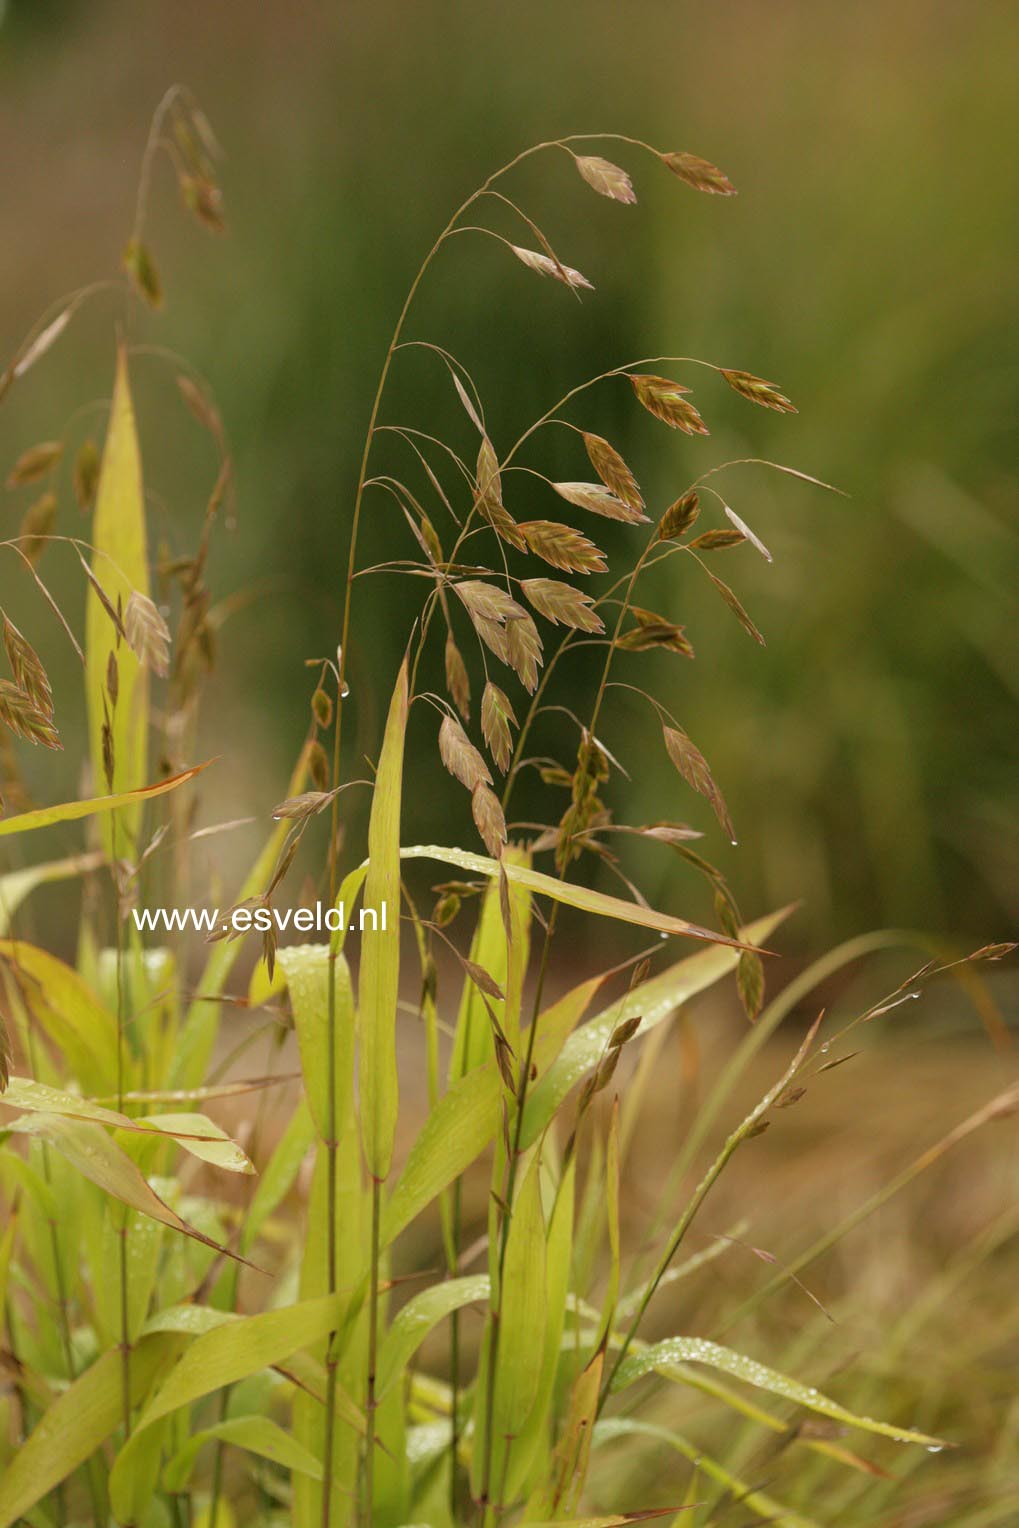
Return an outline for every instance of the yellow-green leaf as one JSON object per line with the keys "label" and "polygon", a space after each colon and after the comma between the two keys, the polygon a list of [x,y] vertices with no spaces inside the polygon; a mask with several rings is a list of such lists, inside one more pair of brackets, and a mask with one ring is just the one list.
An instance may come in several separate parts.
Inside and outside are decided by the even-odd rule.
{"label": "yellow-green leaf", "polygon": [[485,1301],[489,1298],[490,1282],[487,1274],[443,1281],[413,1297],[399,1312],[386,1335],[379,1359],[376,1395],[380,1400],[398,1380],[415,1352],[434,1327],[445,1317],[469,1304]]}
{"label": "yellow-green leaf", "polygon": [[[661,1022],[684,1003],[736,968],[738,949],[716,946],[677,962],[659,975],[640,983],[569,1037],[557,1058],[531,1091],[526,1104],[521,1141],[525,1147],[536,1139],[574,1085],[597,1065],[615,1028],[626,1019],[639,1016],[643,1019],[635,1039]],[[788,908],[751,923],[742,931],[747,941],[766,940],[787,914]]]}
{"label": "yellow-green leaf", "polygon": [[303,945],[281,949],[278,959],[286,977],[291,1000],[308,1103],[320,1137],[327,1141],[335,1136],[337,1110],[348,1105],[352,1089],[354,1008],[349,966],[341,955],[334,959],[335,1005],[335,1038],[332,1061],[332,1086],[330,1090],[329,1000],[330,961],[328,947],[324,945]]}
{"label": "yellow-green leaf", "polygon": [[606,1149],[605,1200],[610,1259],[609,1275],[596,1349],[612,1330],[620,1282],[620,1210],[619,1205],[620,1185],[619,1116],[618,1096],[614,1102]]}
{"label": "yellow-green leaf", "polygon": [[[213,945],[197,984],[200,996],[192,1002],[175,1050],[172,1084],[178,1088],[195,1088],[205,1075],[219,1026],[220,1006],[216,1001],[243,946],[242,940],[220,940]],[[236,899],[239,903],[263,891],[268,882],[290,824],[283,819],[274,828],[252,866]],[[300,793],[307,778],[309,749],[307,744],[301,751],[290,780],[287,795],[292,796]]]}
{"label": "yellow-green leaf", "polygon": [[18,1222],[18,1217],[16,1207],[8,1214],[8,1221],[0,1242],[0,1308],[6,1309],[8,1281],[11,1260]]}
{"label": "yellow-green leaf", "polygon": [[208,761],[175,775],[149,785],[95,798],[74,801],[28,811],[0,821],[0,837],[95,815],[107,813],[122,808],[130,808],[131,812],[139,813],[147,801],[171,791],[188,782],[208,766]]}
{"label": "yellow-green leaf", "polygon": [[269,1161],[261,1175],[244,1221],[240,1244],[242,1252],[247,1253],[253,1246],[263,1225],[281,1202],[291,1187],[305,1158],[315,1139],[315,1127],[305,1100],[301,1100],[291,1117]]}
{"label": "yellow-green leaf", "polygon": [[[491,1022],[488,1011],[489,1005],[502,1024],[510,1044],[515,1050],[519,1039],[521,992],[529,948],[530,894],[527,888],[514,884],[508,887],[510,915],[513,934],[512,949],[507,943],[498,879],[492,878],[482,898],[477,930],[471,947],[470,960],[491,976],[506,998],[487,997],[487,1004],[470,975],[465,978],[449,1070],[450,1081],[454,1081],[488,1060],[493,1055]],[[504,866],[530,864],[526,851],[508,846],[503,859]]]}
{"label": "yellow-green leaf", "polygon": [[[0,1528],[22,1521],[33,1505],[73,1472],[102,1444],[120,1421],[122,1401],[122,1365],[119,1351],[107,1351],[51,1405],[7,1468],[0,1483]],[[170,1333],[144,1337],[129,1355],[132,1399],[138,1403],[179,1347],[180,1339]]]}
{"label": "yellow-green leaf", "polygon": [[[255,1315],[230,1319],[195,1338],[158,1391],[153,1395],[138,1422],[139,1431],[173,1411],[219,1389],[279,1363],[342,1326],[347,1304],[347,1295],[328,1295]],[[338,1393],[337,1415],[363,1433],[364,1417],[343,1392]]]}
{"label": "yellow-green leaf", "polygon": [[527,1424],[515,1443],[506,1482],[506,1499],[517,1500],[536,1479],[542,1479],[548,1463],[549,1441],[548,1418],[560,1362],[573,1252],[573,1241],[576,1159],[575,1153],[558,1188],[548,1231],[546,1255],[547,1275],[546,1300],[546,1321],[543,1344],[543,1362],[536,1400]]}
{"label": "yellow-green leaf", "polygon": [[0,959],[8,963],[15,981],[36,1022],[59,1048],[82,1085],[98,1095],[113,1086],[117,1064],[117,1022],[82,977],[69,965],[37,946],[14,940],[0,940]]}
{"label": "yellow-green leaf", "polygon": [[[689,937],[719,945],[746,948],[741,942],[678,918],[585,887],[562,881],[524,865],[505,863],[505,873],[511,883],[587,912],[668,934]],[[498,875],[499,862],[490,858],[454,848],[427,845],[403,848],[401,857],[434,859],[471,872],[492,877]]]}
{"label": "yellow-green leaf", "polygon": [[[114,608],[125,608],[133,592],[150,595],[141,461],[125,351],[119,348],[109,426],[103,452],[92,532],[94,551],[92,570]],[[86,604],[86,692],[93,776],[97,784],[105,779],[103,752],[104,700],[109,653],[116,649],[120,691],[111,718],[114,766],[111,790],[114,795],[138,790],[146,780],[149,714],[148,673],[117,633],[95,589],[89,585]],[[129,853],[136,849],[141,821],[141,803],[131,802],[117,817],[103,822],[103,843],[108,855]]]}
{"label": "yellow-green leaf", "polygon": [[[547,1275],[544,1219],[541,1198],[541,1160],[535,1154],[513,1203],[502,1273],[498,1326],[490,1319],[481,1373],[487,1377],[487,1368],[494,1355],[496,1368],[490,1416],[482,1409],[476,1425],[477,1438],[472,1463],[472,1485],[477,1493],[490,1481],[501,1482],[505,1477],[505,1457],[511,1441],[522,1433],[538,1392],[543,1366],[543,1342],[535,1340],[535,1333],[544,1333],[547,1301]],[[483,1398],[486,1389],[479,1378],[478,1395]]]}
{"label": "yellow-green leaf", "polygon": [[431,1112],[417,1136],[396,1186],[384,1205],[382,1220],[382,1243],[387,1246],[436,1196],[477,1158],[493,1138],[500,1117],[501,1079],[492,1063],[466,1076],[451,1087]]}
{"label": "yellow-green leaf", "polygon": [[501,1288],[501,1336],[493,1424],[496,1437],[518,1436],[535,1401],[543,1365],[543,1344],[534,1337],[544,1329],[547,1306],[546,1228],[542,1206],[540,1155],[535,1155],[513,1204]]}
{"label": "yellow-green leaf", "polygon": [[399,978],[400,848],[399,843],[404,744],[408,713],[408,670],[405,658],[393,691],[374,788],[369,828],[369,852],[364,905],[378,911],[380,927],[362,940],[359,989],[360,1082],[362,1143],[369,1172],[380,1182],[387,1177],[391,1165],[398,1104],[395,1034]]}
{"label": "yellow-green leaf", "polygon": [[182,1492],[186,1489],[199,1453],[204,1446],[213,1441],[224,1442],[245,1450],[289,1470],[321,1480],[323,1471],[320,1461],[271,1419],[256,1414],[228,1419],[192,1435],[168,1462],[163,1473],[163,1487],[170,1492]]}
{"label": "yellow-green leaf", "polygon": [[856,1427],[900,1441],[938,1447],[943,1445],[943,1440],[854,1413],[823,1394],[818,1390],[746,1356],[707,1339],[677,1336],[630,1352],[617,1369],[612,1385],[613,1391],[620,1391],[654,1370],[668,1378],[682,1378],[673,1372],[679,1364],[702,1363],[845,1425]]}
{"label": "yellow-green leaf", "polygon": [[254,1167],[242,1148],[203,1113],[180,1113],[147,1116],[138,1121],[139,1126],[168,1135],[181,1147],[197,1158],[227,1171],[249,1174],[254,1173]]}
{"label": "yellow-green leaf", "polygon": [[121,1202],[219,1252],[232,1256],[226,1249],[183,1219],[155,1193],[136,1165],[98,1123],[70,1118],[66,1115],[38,1113],[22,1116],[6,1127],[13,1132],[42,1138],[60,1152],[82,1175]]}
{"label": "yellow-green leaf", "polygon": [[104,862],[100,853],[89,852],[54,861],[44,862],[0,875],[0,937],[7,934],[14,913],[27,896],[40,885],[71,878],[95,869]]}
{"label": "yellow-green leaf", "polygon": [[245,1153],[219,1126],[200,1113],[176,1113],[132,1119],[116,1111],[71,1093],[50,1087],[29,1078],[17,1076],[11,1078],[0,1103],[35,1113],[48,1113],[97,1123],[137,1133],[168,1136],[196,1157],[231,1171],[250,1173],[255,1171]]}
{"label": "yellow-green leaf", "polygon": [[[398,1181],[384,1206],[382,1220],[382,1242],[385,1247],[446,1187],[476,1159],[494,1137],[502,1116],[503,1084],[493,1061],[456,1082],[431,1111],[412,1147]],[[533,1063],[539,1078],[556,1055],[564,1040],[585,1012],[602,980],[599,976],[575,987],[539,1016]]]}
{"label": "yellow-green leaf", "polygon": [[605,1352],[599,1349],[576,1378],[572,1386],[567,1414],[555,1453],[552,1475],[545,1492],[535,1505],[537,1510],[555,1516],[575,1511],[585,1483],[597,1410]]}

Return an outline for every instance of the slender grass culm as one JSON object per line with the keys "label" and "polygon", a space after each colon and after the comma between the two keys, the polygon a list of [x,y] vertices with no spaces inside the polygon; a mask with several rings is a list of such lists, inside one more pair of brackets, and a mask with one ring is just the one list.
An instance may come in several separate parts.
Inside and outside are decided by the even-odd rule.
{"label": "slender grass culm", "polygon": [[[659,426],[706,436],[715,387],[782,415],[796,412],[779,387],[745,370],[673,355],[610,363],[538,412],[516,441],[504,443],[464,360],[410,327],[419,289],[454,238],[497,240],[511,280],[547,279],[575,299],[591,289],[515,199],[514,171],[535,156],[569,162],[578,192],[633,205],[631,174],[600,151],[647,162],[687,191],[728,198],[735,188],[713,163],[612,133],[538,143],[487,177],[452,215],[414,275],[383,358],[348,516],[336,654],[310,663],[308,729],[262,848],[207,943],[138,924],[139,907],[192,905],[202,890],[201,839],[237,823],[197,826],[201,700],[221,624],[206,580],[211,540],[234,515],[234,473],[226,426],[204,378],[144,332],[164,289],[146,229],[157,163],[168,160],[187,211],[208,234],[225,232],[217,139],[192,94],[176,87],[160,102],[143,157],[138,203],[119,278],[73,292],[40,320],[0,376],[0,401],[57,358],[66,333],[104,303],[113,305],[114,384],[102,446],[82,432],[88,412],[15,457],[7,485],[32,494],[18,534],[3,540],[4,590],[20,579],[83,667],[91,793],[55,806],[30,805],[9,743],[62,747],[50,680],[33,642],[3,613],[3,863],[0,867],[0,1307],[3,1311],[0,1524],[341,1528],[569,1523],[604,1528],[662,1515],[684,1524],[995,1524],[996,1475],[975,1469],[947,1355],[938,1385],[917,1385],[903,1359],[912,1336],[948,1296],[939,1282],[890,1333],[879,1361],[843,1369],[824,1348],[834,1315],[800,1278],[951,1149],[1019,1104],[1015,1086],[909,1153],[909,1166],[803,1239],[807,1248],[768,1273],[699,1303],[689,1292],[727,1247],[746,1247],[744,1220],[693,1241],[730,1162],[842,1059],[841,1040],[947,977],[988,1005],[981,969],[1013,948],[990,944],[965,958],[912,936],[880,933],[839,948],[765,1002],[765,959],[788,908],[744,922],[726,877],[693,844],[701,835],[674,817],[639,826],[617,820],[611,803],[624,767],[602,739],[617,700],[736,842],[726,798],[675,708],[634,678],[647,653],[695,658],[686,627],[645,604],[659,567],[708,585],[754,643],[764,638],[718,564],[739,547],[771,560],[761,536],[722,498],[723,461],[652,510],[627,460],[583,418],[593,389],[615,389]],[[166,369],[216,458],[196,548],[151,544],[134,398],[142,371]],[[749,1024],[709,1089],[684,1094],[683,1134],[652,1187],[630,1195],[645,1103],[671,1034],[692,1045],[688,1003],[732,974]],[[371,671],[385,717],[362,762],[364,719],[347,685],[365,579],[385,572],[407,592],[397,674]],[[813,1019],[793,1040],[779,1026],[852,962],[915,943],[931,958],[885,998]],[[476,844],[418,845],[405,760],[422,739],[468,796]],[[627,838],[637,854],[677,856],[707,883],[716,928],[650,906],[617,851]],[[32,934],[30,894],[56,880],[81,882],[81,918],[73,964]],[[280,944],[278,911],[300,856],[333,920],[320,940]],[[577,913],[628,928],[632,953],[582,975],[562,930]],[[781,1368],[762,1357],[779,1339],[755,1317],[790,1286],[798,1297],[795,1340]],[[41,558],[71,568],[86,599],[84,644],[39,570]],[[29,834],[83,819],[85,843],[64,858],[17,857]],[[569,433],[579,478],[553,481],[537,464],[550,428]],[[387,382],[400,367],[423,375],[420,416],[389,415]],[[359,535],[369,508],[391,531],[386,562],[367,564]],[[538,823],[512,818],[518,786],[536,775],[546,806]],[[427,1109],[399,1092],[415,1045],[425,1053]],[[426,404],[437,387],[457,406],[459,429],[436,435]],[[966,1266],[991,1258],[1011,1228],[996,1224],[962,1249]],[[60,529],[63,466],[89,534]],[[743,1083],[767,1046],[774,1079],[748,1107]],[[605,519],[633,550],[616,566],[592,538]],[[262,934],[247,986],[232,985],[248,927]],[[345,806],[370,793],[366,844]],[[1015,1479],[1015,1425],[994,1467]],[[253,1076],[241,1059],[262,1038],[268,1060]],[[240,1035],[223,1017],[238,1007],[258,1025]],[[660,1335],[679,1291],[682,1331]],[[827,484],[764,460],[758,468]],[[718,1340],[743,1322],[738,1349]],[[230,1186],[257,1169],[252,1193]]]}

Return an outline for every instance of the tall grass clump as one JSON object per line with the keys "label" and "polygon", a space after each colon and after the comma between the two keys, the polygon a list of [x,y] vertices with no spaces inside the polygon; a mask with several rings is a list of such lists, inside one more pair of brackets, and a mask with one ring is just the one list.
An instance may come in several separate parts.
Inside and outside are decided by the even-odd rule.
{"label": "tall grass clump", "polygon": [[[841,1058],[840,1040],[952,970],[970,981],[1008,945],[930,960],[887,997],[822,1030],[821,1014],[787,1045],[771,1084],[746,1112],[732,1106],[750,1064],[821,982],[893,935],[839,949],[765,1003],[766,953],[787,909],[744,922],[729,884],[683,821],[619,822],[612,806],[625,765],[603,741],[620,690],[644,706],[651,740],[736,842],[727,802],[669,692],[648,689],[641,654],[693,660],[692,638],[673,614],[645,606],[646,574],[667,560],[709,584],[755,644],[764,640],[719,564],[741,548],[771,560],[762,538],[722,497],[724,462],[650,508],[629,463],[583,420],[590,390],[614,388],[669,430],[706,436],[714,387],[730,387],[751,406],[795,413],[780,387],[745,370],[677,356],[641,358],[580,381],[507,444],[461,358],[408,328],[418,288],[453,237],[499,241],[512,277],[558,282],[567,301],[591,290],[512,196],[515,167],[536,154],[564,161],[589,191],[627,207],[636,200],[629,173],[594,150],[648,157],[688,190],[728,198],[735,188],[713,163],[611,134],[540,143],[488,177],[450,217],[412,281],[383,361],[351,503],[336,650],[308,665],[308,731],[259,853],[204,949],[183,933],[146,938],[137,910],[207,903],[201,839],[237,823],[197,825],[201,698],[222,622],[206,581],[210,549],[236,493],[227,433],[207,383],[170,351],[139,336],[164,287],[145,229],[154,168],[168,158],[186,208],[210,234],[224,231],[216,139],[191,95],[175,89],[160,104],[144,156],[138,207],[119,280],[76,292],[39,321],[2,375],[0,396],[25,385],[87,306],[116,303],[113,387],[102,448],[81,431],[84,416],[15,456],[8,487],[29,492],[21,530],[4,541],[4,592],[20,576],[82,664],[87,712],[89,795],[36,808],[16,772],[20,745],[62,747],[51,683],[34,641],[3,615],[4,844],[83,818],[87,841],[65,857],[12,859],[0,875],[0,978],[3,1008],[0,1299],[4,1315],[0,1525],[363,1524],[620,1523],[677,1512],[682,1522],[887,1523],[896,1471],[904,1500],[945,1438],[889,1384],[814,1383],[822,1343],[811,1325],[787,1372],[703,1333],[694,1308],[676,1335],[653,1335],[658,1296],[714,1259],[687,1237],[730,1162]],[[638,1238],[622,1184],[671,1021],[695,996],[733,974],[750,1025],[716,1082],[684,1118],[685,1137]],[[207,504],[194,551],[151,545],[134,397],[139,374],[164,367],[214,452]],[[366,579],[404,580],[403,657],[395,676],[357,656],[383,720],[366,764],[345,721],[360,700],[347,683]],[[806,1268],[958,1141],[1015,1107],[1013,1088],[961,1123],[732,1309],[732,1323]],[[649,905],[619,853],[623,835],[641,852],[680,855],[711,887],[716,928]],[[459,401],[462,427],[448,440],[385,410],[389,373],[406,363]],[[467,793],[477,842],[417,845],[414,800],[445,772]],[[83,883],[74,961],[31,935],[29,894],[55,879]],[[578,980],[569,922],[579,914],[628,926],[631,954]],[[703,1447],[659,1403],[663,1385],[729,1419]],[[73,567],[85,592],[84,640],[38,570],[41,558]],[[246,1075],[230,1012],[264,1017],[272,1032],[265,1072]],[[537,464],[552,428],[573,436],[578,478],[553,482]],[[545,821],[515,821],[514,790],[525,771],[541,779]],[[359,537],[365,515],[387,518],[387,560],[366,566]],[[407,736],[434,752],[434,773],[410,779]],[[350,830],[352,791],[371,795],[366,844]],[[232,984],[247,931],[262,937],[247,984]],[[90,522],[86,536],[65,527],[66,481]],[[289,943],[280,928],[309,932],[314,901],[328,914],[316,941]],[[425,1105],[406,1097],[419,1044]],[[674,1463],[659,1483],[643,1464],[664,1447]],[[614,520],[612,563],[592,537]],[[590,689],[572,658],[597,656]],[[778,1452],[789,1497],[772,1495]],[[250,1194],[227,1178],[259,1171]]]}

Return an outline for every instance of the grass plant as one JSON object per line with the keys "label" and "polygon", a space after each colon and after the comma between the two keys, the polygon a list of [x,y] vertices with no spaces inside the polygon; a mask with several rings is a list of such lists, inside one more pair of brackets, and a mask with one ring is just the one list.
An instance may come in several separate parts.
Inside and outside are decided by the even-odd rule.
{"label": "grass plant", "polygon": [[[612,364],[540,411],[518,440],[497,445],[497,413],[459,356],[411,329],[416,294],[453,238],[499,241],[509,279],[557,282],[567,304],[591,290],[514,198],[514,170],[531,156],[569,160],[578,193],[634,204],[631,176],[602,150],[674,177],[682,194],[734,195],[728,176],[707,160],[610,134],[537,144],[485,179],[451,216],[413,278],[382,363],[352,501],[336,517],[347,538],[336,652],[308,662],[308,730],[249,871],[212,938],[145,939],[131,913],[205,901],[207,839],[237,824],[200,825],[200,705],[222,623],[206,580],[211,542],[233,515],[235,488],[227,430],[205,381],[141,330],[163,303],[163,278],[146,231],[157,166],[169,161],[185,208],[210,236],[225,232],[217,140],[191,94],[175,88],[156,111],[121,279],[77,292],[43,316],[2,375],[0,395],[42,376],[77,323],[112,294],[117,308],[112,398],[102,447],[72,427],[16,454],[7,486],[29,498],[19,533],[0,544],[10,576],[26,579],[81,660],[88,717],[88,795],[35,808],[17,774],[17,748],[61,748],[60,718],[37,645],[3,615],[9,676],[0,681],[7,814],[0,820],[0,990],[3,1012],[0,1299],[4,1315],[0,1523],[322,1527],[576,1522],[598,1528],[664,1515],[686,1524],[1005,1523],[1015,1481],[1015,1400],[982,1467],[952,1405],[951,1364],[925,1397],[898,1367],[914,1334],[1015,1231],[1012,1212],[980,1230],[887,1329],[880,1361],[839,1373],[825,1355],[834,1316],[805,1282],[847,1235],[1019,1101],[1014,1084],[951,1125],[859,1203],[806,1235],[760,1282],[745,1281],[727,1306],[683,1299],[680,1329],[661,1336],[657,1311],[700,1283],[745,1229],[699,1239],[707,1208],[765,1130],[783,1131],[793,1105],[902,1003],[955,978],[993,1014],[983,971],[1012,947],[932,952],[882,999],[797,1022],[835,975],[916,940],[882,933],[834,951],[766,1001],[766,972],[788,908],[745,921],[727,879],[677,816],[637,825],[617,818],[620,778],[654,745],[673,763],[677,787],[708,799],[726,843],[737,834],[706,757],[681,724],[678,682],[649,689],[650,652],[686,674],[695,646],[681,622],[641,604],[643,575],[667,558],[708,583],[755,646],[764,639],[719,564],[771,552],[723,496],[724,462],[652,508],[619,450],[583,425],[588,391],[618,388],[655,428],[707,435],[713,389],[729,387],[752,407],[795,413],[780,387],[745,370],[673,355]],[[197,547],[184,555],[152,544],[134,396],[143,360],[165,367],[215,456]],[[691,1056],[694,999],[734,976],[747,1027],[699,1098],[669,1068],[676,1035]],[[448,772],[469,795],[476,843],[417,844],[414,797],[435,783],[407,778],[404,742],[411,727],[435,736],[435,779]],[[399,578],[406,654],[395,676],[360,660],[373,693],[350,692],[361,602]],[[680,855],[711,886],[714,928],[649,905],[635,878],[652,855]],[[648,1203],[631,1166],[657,1089],[682,1091],[682,1131]],[[569,930],[578,916],[624,925],[631,954],[605,970],[576,971]],[[55,880],[82,882],[74,958],[61,958],[32,916]],[[317,900],[344,917],[317,942],[281,938],[275,913]],[[603,739],[619,690],[645,707],[648,732],[618,759]],[[786,1362],[773,1362],[760,1310],[791,1290],[800,1301]],[[62,556],[82,575],[84,641],[43,575]],[[540,470],[542,440],[554,428],[575,437],[577,479],[554,482]],[[387,413],[387,381],[398,366],[420,377],[421,409],[413,422]],[[460,399],[463,429],[450,440],[429,433],[428,392],[438,387]],[[515,821],[514,786],[526,770],[541,776],[547,820]],[[365,515],[387,517],[392,555],[365,566],[359,536]],[[344,718],[359,705],[383,718],[368,761],[359,758]],[[352,789],[371,793],[367,843],[351,842],[343,809]],[[47,829],[84,819],[85,841],[62,858],[46,858]],[[590,694],[570,674],[573,654],[594,647],[601,661]],[[67,480],[88,521],[86,535],[67,531]],[[236,926],[263,928],[253,967]],[[773,1075],[747,1105],[742,1092],[764,1063]],[[249,1075],[243,1056],[264,1041],[265,1068]],[[184,413],[157,421],[193,444]],[[951,1515],[923,1516],[930,1493]]]}

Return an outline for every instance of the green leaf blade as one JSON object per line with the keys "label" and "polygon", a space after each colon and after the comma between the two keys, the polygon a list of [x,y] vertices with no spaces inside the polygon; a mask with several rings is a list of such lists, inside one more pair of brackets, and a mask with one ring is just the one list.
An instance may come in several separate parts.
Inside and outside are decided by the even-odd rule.
{"label": "green leaf blade", "polygon": [[702,1363],[840,1423],[903,1442],[938,1448],[944,1447],[944,1440],[854,1413],[817,1390],[738,1352],[706,1339],[691,1337],[676,1337],[659,1342],[629,1354],[618,1368],[611,1388],[617,1393],[654,1370],[681,1383],[683,1374],[674,1372],[677,1366],[687,1363]]}
{"label": "green leaf blade", "polygon": [[[118,352],[109,427],[104,447],[91,536],[95,551],[92,570],[114,608],[125,609],[133,592],[149,596],[149,576],[141,460],[125,350],[121,347]],[[89,586],[86,605],[86,693],[93,777],[97,783],[104,779],[103,729],[108,703],[105,696],[107,666],[110,653],[115,651],[119,677],[118,703],[110,709],[114,764],[112,794],[130,793],[143,786],[147,770],[149,694],[149,672],[117,633],[95,589]],[[141,820],[141,803],[132,799],[118,819],[104,820],[102,831],[104,849],[111,856],[136,846]]]}
{"label": "green leaf blade", "polygon": [[395,1038],[399,975],[400,849],[399,843],[404,744],[408,714],[408,668],[406,658],[400,671],[390,705],[374,790],[369,829],[369,864],[364,897],[365,906],[379,911],[379,927],[362,941],[359,993],[360,1058],[362,1142],[369,1171],[377,1181],[385,1181],[391,1166],[398,1105],[398,1087]]}

